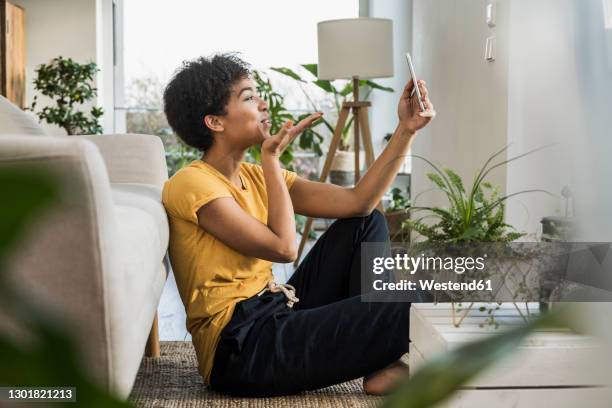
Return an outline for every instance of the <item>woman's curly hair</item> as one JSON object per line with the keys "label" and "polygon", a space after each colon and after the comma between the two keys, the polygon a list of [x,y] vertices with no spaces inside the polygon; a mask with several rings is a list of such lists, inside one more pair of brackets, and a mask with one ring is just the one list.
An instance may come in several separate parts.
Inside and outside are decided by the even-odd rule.
{"label": "woman's curly hair", "polygon": [[182,66],[176,70],[166,87],[163,95],[165,115],[170,126],[185,144],[203,151],[207,150],[213,143],[212,131],[204,124],[204,117],[209,114],[216,115],[223,115],[227,113],[225,109],[230,97],[232,85],[251,74],[249,65],[234,54],[217,54],[210,57],[202,57],[192,60],[183,62]]}

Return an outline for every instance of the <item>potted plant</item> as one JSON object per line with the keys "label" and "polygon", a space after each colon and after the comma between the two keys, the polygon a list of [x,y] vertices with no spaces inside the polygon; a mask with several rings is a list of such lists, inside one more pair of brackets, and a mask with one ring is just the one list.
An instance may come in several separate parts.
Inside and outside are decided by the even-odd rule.
{"label": "potted plant", "polygon": [[[94,76],[98,70],[97,65],[93,62],[86,64],[80,64],[69,58],[60,57],[52,59],[48,64],[41,64],[35,71],[37,76],[34,82],[34,88],[42,94],[50,98],[55,102],[55,106],[45,106],[40,112],[35,112],[41,121],[45,121],[50,124],[54,124],[65,130],[68,135],[89,134],[99,134],[104,131],[98,120],[103,114],[103,109],[95,106],[91,108],[89,115],[75,108],[93,99],[97,95],[97,90],[93,85]],[[38,95],[36,95],[29,110],[35,111]]]}
{"label": "potted plant", "polygon": [[[342,107],[342,103],[352,99],[353,89],[353,82],[349,81],[338,87],[334,82],[318,78],[318,68],[317,64],[305,64],[300,65],[313,76],[309,80],[304,79],[294,71],[285,67],[273,67],[272,70],[291,78],[297,82],[309,103],[316,112],[322,110],[315,103],[303,85],[310,83],[321,89],[331,98],[335,112],[335,117],[337,118]],[[332,183],[344,186],[350,186],[354,185],[355,179],[355,165],[354,152],[350,152],[350,146],[349,141],[354,118],[351,116],[342,130],[342,137],[330,168],[330,180]],[[367,100],[372,91],[376,89],[387,92],[393,92],[392,88],[382,86],[370,80],[359,80],[359,86],[369,87],[363,100]],[[323,118],[323,122],[329,131],[333,133],[336,125],[332,123],[327,119]]]}
{"label": "potted plant", "polygon": [[[517,231],[510,225],[504,222],[505,201],[511,197],[521,194],[536,192],[551,194],[543,190],[525,190],[500,197],[497,189],[489,182],[485,180],[492,170],[539,150],[543,148],[536,149],[521,155],[492,164],[493,160],[506,152],[508,145],[501,150],[489,157],[474,179],[470,189],[466,190],[462,179],[456,172],[450,169],[442,169],[427,159],[417,155],[413,156],[426,162],[435,171],[427,174],[428,179],[435,184],[435,189],[443,192],[448,200],[448,207],[421,207],[413,205],[407,211],[422,212],[426,215],[416,219],[408,219],[403,222],[404,227],[416,231],[423,239],[426,244],[441,244],[445,245],[483,243],[507,243],[518,239],[526,234]],[[489,306],[486,324],[497,327],[497,323],[494,318],[494,311],[498,309],[498,305]],[[457,327],[473,307],[473,303],[465,309],[461,308],[458,312],[464,312],[461,318],[457,320],[453,317],[453,322]],[[522,286],[513,290],[528,290]],[[425,222],[426,219],[434,219],[432,223]],[[453,303],[453,316],[455,311]]]}
{"label": "potted plant", "polygon": [[549,242],[569,241],[571,238],[575,222],[570,210],[573,197],[570,189],[567,186],[562,189],[561,194],[565,201],[565,211],[564,216],[551,216],[543,217],[541,221],[542,225],[542,241]]}
{"label": "potted plant", "polygon": [[407,185],[405,192],[401,189],[396,187],[391,190],[391,202],[388,208],[385,209],[385,216],[389,231],[389,237],[392,242],[397,241],[408,243],[410,239],[409,229],[403,227],[403,222],[409,219],[410,197],[410,190]]}

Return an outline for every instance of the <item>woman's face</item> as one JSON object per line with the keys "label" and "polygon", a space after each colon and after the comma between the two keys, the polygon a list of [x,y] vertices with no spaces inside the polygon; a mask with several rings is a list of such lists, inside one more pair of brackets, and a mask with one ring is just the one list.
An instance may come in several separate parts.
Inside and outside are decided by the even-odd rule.
{"label": "woman's face", "polygon": [[258,96],[256,89],[256,84],[252,78],[244,78],[232,86],[230,98],[226,107],[227,115],[218,116],[223,128],[220,136],[224,138],[233,145],[239,148],[247,148],[256,144],[260,144],[269,134],[271,123],[269,119],[269,115],[267,103]]}

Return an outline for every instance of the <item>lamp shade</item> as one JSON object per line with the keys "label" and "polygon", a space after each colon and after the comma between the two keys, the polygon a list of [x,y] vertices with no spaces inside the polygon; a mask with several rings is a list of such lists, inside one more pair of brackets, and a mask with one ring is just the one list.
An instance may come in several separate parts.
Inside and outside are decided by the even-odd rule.
{"label": "lamp shade", "polygon": [[376,18],[357,18],[323,21],[318,23],[318,75],[320,79],[332,80],[337,79],[349,79],[356,76],[363,79],[389,77],[393,76],[393,31],[392,20]]}

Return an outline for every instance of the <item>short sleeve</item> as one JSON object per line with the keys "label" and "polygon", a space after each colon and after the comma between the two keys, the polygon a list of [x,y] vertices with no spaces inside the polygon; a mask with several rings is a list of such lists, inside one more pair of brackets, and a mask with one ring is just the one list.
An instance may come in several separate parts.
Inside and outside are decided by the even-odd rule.
{"label": "short sleeve", "polygon": [[295,172],[284,169],[282,169],[282,174],[287,186],[288,191],[290,189],[297,178],[297,174]]}
{"label": "short sleeve", "polygon": [[169,214],[174,216],[198,224],[197,212],[201,207],[217,198],[226,197],[233,197],[227,186],[221,181],[214,176],[194,170],[185,169],[172,177],[164,186],[162,198],[164,206]]}

